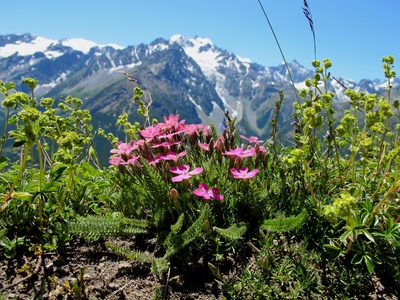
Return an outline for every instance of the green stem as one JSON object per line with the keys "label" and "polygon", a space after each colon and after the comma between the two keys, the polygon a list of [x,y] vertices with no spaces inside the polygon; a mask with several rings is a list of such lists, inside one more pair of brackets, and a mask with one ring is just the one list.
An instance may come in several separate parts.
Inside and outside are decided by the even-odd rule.
{"label": "green stem", "polygon": [[382,198],[380,201],[375,207],[369,219],[368,220],[367,224],[371,222],[378,213],[380,208],[385,202],[389,196],[397,191],[399,187],[400,181],[397,181]]}
{"label": "green stem", "polygon": [[304,159],[304,164],[306,179],[307,184],[309,188],[311,195],[312,198],[315,206],[316,206],[318,214],[320,215],[321,213],[319,204],[317,200],[316,199],[311,182],[309,176],[310,178],[310,170],[307,162]]}
{"label": "green stem", "polygon": [[67,191],[68,191],[72,190],[70,188],[73,183],[74,170],[73,170],[70,165],[69,170],[69,176],[67,185],[64,190],[59,202],[58,208],[57,209],[57,213],[60,214],[61,212],[62,205],[67,193]]}
{"label": "green stem", "polygon": [[10,189],[5,197],[5,201],[3,203],[0,207],[0,211],[3,211],[8,205],[12,198],[12,195],[14,192],[16,185],[22,174],[25,169],[26,163],[29,156],[29,151],[31,147],[31,144],[27,143],[26,143],[24,148],[22,161],[20,166],[19,171]]}
{"label": "green stem", "polygon": [[9,118],[9,113],[10,111],[8,107],[7,109],[6,118],[4,128],[2,137],[1,141],[0,152],[0,156],[2,155],[2,151],[3,151],[6,139],[7,134],[7,130]]}
{"label": "green stem", "polygon": [[38,210],[39,214],[40,226],[41,231],[43,231],[43,200],[42,195],[43,197],[42,191],[44,174],[44,170],[42,152],[42,148],[39,140],[37,135],[35,135],[35,141],[38,153],[39,167],[39,195]]}
{"label": "green stem", "polygon": [[274,30],[272,25],[264,8],[261,2],[261,0],[258,0],[260,6],[267,21],[274,38],[279,50],[283,60],[286,68],[288,72],[290,79],[296,98],[297,102],[299,102],[300,101],[299,96],[296,89],[294,81],[287,62],[281,47]]}

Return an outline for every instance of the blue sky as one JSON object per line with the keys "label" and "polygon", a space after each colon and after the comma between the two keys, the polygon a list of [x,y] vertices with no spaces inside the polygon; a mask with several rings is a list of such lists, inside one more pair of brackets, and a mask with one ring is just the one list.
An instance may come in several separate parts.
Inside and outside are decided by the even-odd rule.
{"label": "blue sky", "polygon": [[[202,36],[210,38],[215,45],[265,66],[276,66],[283,61],[257,0],[169,0],[127,0],[107,1],[77,0],[61,1],[39,0],[33,1],[19,0],[17,1],[1,1],[0,34],[21,33],[32,33],[36,35],[58,40],[68,38],[84,38],[100,44],[114,43],[125,46],[151,42],[159,37],[168,39],[175,34],[182,34],[188,37]],[[383,78],[381,58],[392,53],[400,62],[400,17],[400,0],[307,0],[312,12],[317,43],[317,59],[329,58],[333,61],[332,74],[336,77],[358,80],[365,78]],[[309,68],[314,57],[312,35],[308,22],[302,12],[303,0],[261,0],[273,26],[287,60],[295,60]],[[400,77],[400,67],[398,73]]]}

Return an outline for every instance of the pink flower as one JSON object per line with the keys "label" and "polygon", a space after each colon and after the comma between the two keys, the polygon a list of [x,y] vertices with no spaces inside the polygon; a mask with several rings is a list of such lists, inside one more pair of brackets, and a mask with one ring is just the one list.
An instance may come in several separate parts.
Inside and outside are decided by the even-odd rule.
{"label": "pink flower", "polygon": [[215,188],[213,188],[209,189],[207,185],[204,183],[200,183],[199,186],[199,188],[195,190],[193,190],[193,194],[194,194],[207,200],[210,200],[211,198],[217,200],[221,200],[225,197],[222,195],[220,195],[220,193],[219,189]]}
{"label": "pink flower", "polygon": [[185,131],[187,134],[191,135],[198,132],[201,127],[202,129],[202,124],[184,124],[184,126],[181,126],[180,129]]}
{"label": "pink flower", "polygon": [[233,157],[241,156],[243,152],[243,149],[241,148],[235,148],[237,149],[232,149],[223,153],[224,155],[235,156]]}
{"label": "pink flower", "polygon": [[160,128],[156,126],[149,126],[144,129],[140,131],[140,135],[144,138],[146,138],[146,140],[150,141],[154,138],[158,136],[161,132]]}
{"label": "pink flower", "polygon": [[243,157],[241,158],[252,156],[256,154],[256,150],[253,148],[248,149],[244,150],[241,156],[239,157]]}
{"label": "pink flower", "polygon": [[182,141],[170,142],[166,141],[164,142],[163,142],[156,144],[151,145],[152,148],[164,147],[168,147],[180,144],[181,142]]}
{"label": "pink flower", "polygon": [[109,159],[109,163],[112,165],[116,165],[114,166],[125,164],[127,163],[118,155],[119,156],[113,156]]}
{"label": "pink flower", "polygon": [[170,140],[175,136],[180,134],[186,131],[182,130],[179,130],[181,131],[172,132],[172,133],[165,134],[158,136],[160,139],[165,139],[163,138]]}
{"label": "pink flower", "polygon": [[250,138],[248,138],[242,135],[240,135],[241,138],[248,141],[249,144],[254,143],[262,143],[265,141],[261,140],[258,140],[258,137],[254,136],[250,136]]}
{"label": "pink flower", "polygon": [[140,157],[138,156],[133,156],[126,161],[127,164],[130,164],[135,165],[140,163],[138,161]]}
{"label": "pink flower", "polygon": [[158,157],[160,156],[158,156],[154,158],[146,158],[147,163],[151,164],[149,165],[155,165],[157,164],[162,160]]}
{"label": "pink flower", "polygon": [[163,160],[172,160],[176,161],[181,157],[187,154],[187,153],[188,152],[184,151],[178,154],[177,154],[174,152],[169,152],[165,155],[160,155],[156,157],[156,159]]}
{"label": "pink flower", "polygon": [[252,156],[256,154],[256,152],[254,148],[252,148],[244,150],[241,148],[235,148],[237,149],[232,149],[223,153],[225,155],[229,155],[234,157],[238,157],[242,158]]}
{"label": "pink flower", "polygon": [[145,140],[141,139],[139,140],[135,140],[133,141],[134,145],[138,147],[139,148],[140,146],[144,146],[145,142],[146,144]]}
{"label": "pink flower", "polygon": [[118,142],[116,143],[117,149],[112,149],[110,152],[110,153],[122,155],[127,155],[131,154],[132,151],[138,149],[138,146],[131,143],[126,143]]}
{"label": "pink flower", "polygon": [[126,162],[121,156],[117,155],[113,155],[109,160],[109,163],[113,165],[125,165],[130,164],[134,165],[138,163],[137,161],[139,160],[139,156],[134,156],[130,157]]}
{"label": "pink flower", "polygon": [[248,168],[247,167],[243,167],[238,171],[235,169],[234,168],[230,169],[230,171],[236,180],[237,179],[247,179],[252,178],[257,174],[259,170],[257,169],[251,170],[253,171],[248,172]]}
{"label": "pink flower", "polygon": [[168,132],[177,128],[185,123],[185,120],[181,120],[178,124],[179,115],[177,115],[169,114],[171,115],[167,118],[165,115],[163,118],[165,123],[158,123],[157,126],[158,127],[164,132]]}
{"label": "pink flower", "polygon": [[194,169],[193,171],[189,171],[190,167],[189,165],[183,165],[181,166],[171,167],[170,170],[172,173],[180,175],[178,176],[173,177],[170,179],[174,182],[179,182],[183,180],[187,180],[187,179],[191,178],[191,176],[199,174],[203,171],[203,168],[199,167]]}
{"label": "pink flower", "polygon": [[264,146],[260,146],[259,149],[262,154],[266,154],[267,152],[266,148]]}
{"label": "pink flower", "polygon": [[209,151],[209,144],[203,143],[199,143],[199,147],[206,151]]}

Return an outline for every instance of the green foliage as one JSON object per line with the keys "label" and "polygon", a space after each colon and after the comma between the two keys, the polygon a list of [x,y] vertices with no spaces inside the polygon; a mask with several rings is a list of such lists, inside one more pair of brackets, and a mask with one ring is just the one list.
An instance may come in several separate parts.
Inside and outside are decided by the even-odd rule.
{"label": "green foliage", "polygon": [[184,220],[183,214],[179,217],[177,223],[171,226],[171,231],[167,237],[165,243],[166,248],[166,252],[163,258],[169,258],[175,255],[191,243],[197,238],[201,236],[203,231],[205,221],[209,218],[210,214],[210,206],[205,204],[198,218],[192,223],[190,227],[183,232],[182,231],[183,220]]}
{"label": "green foliage", "polygon": [[284,218],[284,217],[267,220],[264,220],[261,226],[262,229],[274,232],[286,232],[297,229],[303,224],[307,216],[307,210],[303,209],[301,213],[299,215],[292,217],[288,217]]}
{"label": "green foliage", "polygon": [[[50,98],[36,99],[33,94],[38,81],[29,78],[24,80],[32,95],[14,91],[16,85],[0,82],[0,91],[6,96],[2,106],[6,109],[6,130],[0,142],[0,246],[5,258],[12,259],[22,249],[30,249],[39,253],[56,250],[58,246],[76,236],[92,241],[103,239],[109,249],[132,260],[150,264],[153,274],[161,274],[177,261],[190,264],[201,255],[211,272],[224,287],[225,295],[233,299],[307,298],[324,296],[325,287],[331,288],[328,298],[338,292],[345,297],[356,295],[360,290],[360,282],[372,282],[371,275],[385,274],[385,278],[395,286],[400,283],[400,262],[397,254],[400,246],[399,166],[400,162],[400,102],[393,99],[391,83],[395,75],[393,56],[382,59],[387,85],[387,95],[383,96],[347,89],[349,103],[344,110],[335,111],[334,94],[329,90],[332,64],[329,59],[312,61],[315,75],[307,80],[294,105],[294,132],[290,147],[283,147],[278,140],[278,120],[285,94],[280,91],[271,120],[271,140],[263,142],[256,137],[237,136],[235,118],[225,113],[226,123],[220,135],[215,125],[189,124],[174,115],[164,118],[163,122],[150,122],[151,97],[138,88],[134,90],[134,101],[143,117],[143,125],[130,123],[127,115],[121,115],[119,122],[130,141],[117,142],[113,134],[100,133],[115,144],[110,161],[111,166],[101,170],[94,145],[94,135],[89,112],[81,109],[82,100],[68,96],[54,109],[55,101]],[[106,240],[110,237],[130,237],[144,235],[157,244],[155,254],[122,246]],[[235,279],[229,279],[223,274],[228,260],[232,258],[255,261]],[[68,286],[68,293],[84,298],[85,286]],[[240,257],[247,250],[247,244],[254,251],[254,257]],[[316,269],[331,270],[334,274],[320,274]],[[306,17],[310,20],[310,12],[305,1]],[[325,279],[332,278],[332,284]]]}
{"label": "green foliage", "polygon": [[[398,162],[395,158],[398,150],[399,137],[396,127],[399,121],[399,116],[393,113],[399,108],[395,101],[391,101],[391,87],[390,82],[394,75],[392,56],[383,58],[385,75],[388,82],[388,93],[386,98],[351,90],[345,91],[350,99],[350,109],[345,111],[339,123],[335,124],[334,112],[332,103],[333,95],[327,89],[327,83],[331,74],[327,71],[331,64],[329,60],[325,60],[322,68],[319,62],[315,60],[316,73],[313,80],[305,81],[310,90],[303,90],[299,93],[304,100],[303,104],[295,103],[296,117],[299,121],[299,129],[295,138],[298,142],[298,148],[302,150],[302,156],[296,160],[287,161],[288,165],[302,164],[305,169],[305,175],[311,194],[313,205],[320,215],[334,224],[334,230],[328,231],[324,238],[331,242],[324,247],[335,259],[350,256],[352,264],[364,264],[371,274],[377,267],[387,268],[397,261],[390,253],[398,252],[398,241],[390,243],[382,239],[382,232],[389,226],[399,221],[398,217],[399,207],[397,202],[399,181]],[[317,134],[327,124],[327,133],[320,138]],[[330,185],[319,185],[318,174]],[[393,277],[398,278],[398,270],[393,270]],[[319,170],[315,175],[312,170]]]}
{"label": "green foliage", "polygon": [[6,236],[5,235],[5,231],[4,228],[0,234],[0,247],[3,248],[4,254],[7,259],[11,259],[14,258],[17,253],[17,248],[23,246],[25,246],[25,238],[23,237],[17,237],[11,240]]}
{"label": "green foliage", "polygon": [[143,183],[146,188],[147,198],[152,201],[149,203],[154,203],[154,223],[157,228],[163,225],[165,220],[168,207],[168,204],[164,202],[168,201],[168,192],[169,194],[168,186],[163,179],[160,174],[154,168],[145,163],[142,169],[142,173]]}
{"label": "green foliage", "polygon": [[4,238],[5,245],[10,249],[13,240],[26,239],[25,247],[30,246],[34,249],[38,248],[52,250],[59,244],[71,239],[66,233],[57,229],[77,215],[92,212],[105,204],[105,198],[112,198],[112,187],[108,177],[108,172],[100,169],[96,151],[93,142],[94,135],[89,112],[81,109],[82,101],[69,96],[59,103],[58,108],[54,107],[55,101],[50,98],[43,98],[38,101],[33,94],[38,81],[31,78],[24,78],[22,82],[29,86],[32,95],[16,91],[14,83],[0,84],[5,99],[2,104],[7,111],[3,137],[0,142],[0,155],[4,154],[8,157],[0,156],[0,217],[1,215],[0,228],[7,229],[7,234]]}
{"label": "green foliage", "polygon": [[228,228],[219,228],[215,226],[212,229],[225,239],[229,240],[230,241],[236,241],[242,238],[246,232],[247,230],[247,224],[243,223],[239,223],[241,224],[234,224]]}
{"label": "green foliage", "polygon": [[124,218],[120,216],[114,216],[110,217],[97,215],[91,215],[93,216],[79,217],[73,221],[68,223],[66,228],[67,232],[73,235],[83,237],[89,241],[97,240],[101,238],[141,234],[147,233],[149,224],[146,220],[132,220]]}
{"label": "green foliage", "polygon": [[106,246],[111,250],[118,254],[123,256],[130,260],[140,262],[151,263],[151,269],[153,274],[161,274],[166,271],[168,267],[168,261],[164,258],[156,258],[150,254],[136,250],[133,250],[128,247],[122,246],[115,243],[110,242],[106,242]]}

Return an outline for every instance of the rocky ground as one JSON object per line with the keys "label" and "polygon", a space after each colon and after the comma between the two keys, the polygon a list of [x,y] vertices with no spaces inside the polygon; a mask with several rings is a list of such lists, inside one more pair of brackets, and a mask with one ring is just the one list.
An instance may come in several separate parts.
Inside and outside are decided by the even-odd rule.
{"label": "rocky ground", "polygon": [[[105,241],[91,242],[77,240],[70,243],[62,250],[51,253],[47,252],[40,255],[31,252],[8,260],[0,252],[0,300],[11,299],[107,299],[111,300],[124,299],[147,300],[157,299],[182,300],[220,300],[224,299],[222,288],[211,274],[202,256],[194,265],[179,264],[179,260],[172,263],[170,269],[162,275],[155,275],[151,273],[150,264],[131,261],[117,255],[105,247]],[[398,300],[398,294],[394,291],[388,293],[377,277],[373,277],[371,282],[364,287],[369,291],[353,299],[387,299]],[[244,267],[254,265],[255,261],[241,261],[243,257],[249,257],[248,253],[242,255],[238,253],[235,258],[228,258],[225,263],[227,268],[222,274],[228,274],[226,279],[233,279]],[[138,241],[124,241],[116,239],[114,242],[123,246],[137,246]],[[157,251],[153,248],[150,252],[154,254]]]}
{"label": "rocky ground", "polygon": [[150,273],[150,265],[143,263],[139,263],[126,260],[109,251],[104,247],[104,243],[97,242],[92,244],[84,243],[67,247],[62,251],[55,253],[45,253],[41,255],[24,256],[8,260],[1,256],[0,271],[0,298],[11,299],[126,299],[146,300],[155,299],[197,299],[201,300],[208,299],[223,299],[221,288],[211,275],[209,270],[200,264],[189,269],[183,275],[172,268],[160,277]]}

